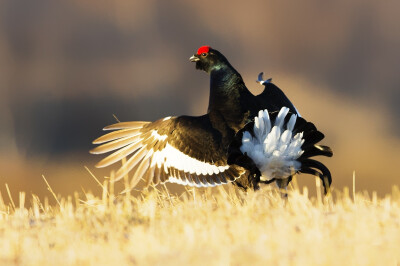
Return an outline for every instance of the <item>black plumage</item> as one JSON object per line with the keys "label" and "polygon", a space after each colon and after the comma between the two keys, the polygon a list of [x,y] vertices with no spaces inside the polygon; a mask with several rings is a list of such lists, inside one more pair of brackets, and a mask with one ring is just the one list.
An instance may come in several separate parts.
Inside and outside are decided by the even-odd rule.
{"label": "black plumage", "polygon": [[[323,183],[325,193],[327,193],[332,182],[331,174],[328,168],[322,163],[309,158],[321,155],[324,156],[329,157],[333,156],[333,152],[328,146],[318,145],[318,143],[324,138],[324,134],[317,130],[314,124],[298,116],[294,125],[293,134],[302,133],[304,141],[301,147],[303,153],[296,159],[302,166],[292,174],[303,173],[315,175],[319,177]],[[254,129],[254,119],[252,121],[248,123],[240,130],[236,134],[228,149],[228,164],[239,165],[250,171],[250,175],[254,175],[259,177],[261,173],[252,159],[241,151],[243,136],[244,132],[248,132],[255,138]],[[270,120],[274,123],[277,118],[278,112],[277,111],[269,113]],[[290,182],[292,175],[285,177],[286,182],[282,182],[285,186]],[[277,179],[273,178],[272,179],[261,183],[270,183],[276,181],[281,181]],[[288,123],[290,118],[290,114],[284,118],[284,124]]]}
{"label": "black plumage", "polygon": [[278,111],[284,106],[288,108],[292,113],[296,113],[300,115],[295,107],[281,89],[272,83],[272,79],[263,80],[263,73],[261,72],[258,77],[257,82],[265,86],[264,90],[261,94],[257,95],[257,99],[260,101],[262,106],[266,106],[265,108],[270,112]]}
{"label": "black plumage", "polygon": [[[241,76],[220,52],[204,45],[189,59],[196,63],[196,68],[202,70],[210,74],[210,96],[207,114],[197,117],[189,116],[169,117],[152,122],[124,122],[106,127],[105,130],[118,130],[107,134],[95,140],[93,144],[102,144],[92,150],[93,154],[113,153],[98,163],[96,167],[105,167],[127,157],[127,162],[116,173],[117,180],[132,172],[131,185],[132,189],[143,178],[147,184],[169,182],[193,186],[213,186],[232,182],[242,188],[258,188],[259,178],[253,165],[249,162],[245,164],[228,164],[228,147],[234,139],[236,133],[252,120],[259,110],[265,109],[276,111],[287,105],[293,112],[297,111],[281,90],[271,83],[266,84],[264,92],[255,97],[246,87]],[[308,160],[309,168],[313,169],[314,163]],[[309,150],[316,154],[320,151]]]}

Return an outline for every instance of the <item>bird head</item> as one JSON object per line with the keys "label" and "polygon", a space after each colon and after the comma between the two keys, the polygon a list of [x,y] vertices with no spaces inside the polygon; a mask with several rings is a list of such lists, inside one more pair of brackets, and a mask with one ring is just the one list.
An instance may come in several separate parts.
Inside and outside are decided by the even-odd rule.
{"label": "bird head", "polygon": [[191,61],[196,63],[196,69],[199,69],[209,73],[213,70],[217,70],[224,67],[225,66],[229,65],[228,61],[227,60],[220,52],[216,50],[211,48],[210,46],[203,46],[198,49],[198,52],[188,59]]}

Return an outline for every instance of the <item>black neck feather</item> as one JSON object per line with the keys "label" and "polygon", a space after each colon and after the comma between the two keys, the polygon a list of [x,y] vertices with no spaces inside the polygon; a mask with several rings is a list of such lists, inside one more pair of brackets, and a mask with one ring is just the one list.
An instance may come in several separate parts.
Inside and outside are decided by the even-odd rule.
{"label": "black neck feather", "polygon": [[208,111],[217,110],[223,110],[228,108],[233,111],[234,107],[239,105],[239,101],[241,93],[247,89],[244,84],[243,80],[241,76],[233,67],[228,64],[225,64],[220,66],[213,69],[210,73],[210,94]]}

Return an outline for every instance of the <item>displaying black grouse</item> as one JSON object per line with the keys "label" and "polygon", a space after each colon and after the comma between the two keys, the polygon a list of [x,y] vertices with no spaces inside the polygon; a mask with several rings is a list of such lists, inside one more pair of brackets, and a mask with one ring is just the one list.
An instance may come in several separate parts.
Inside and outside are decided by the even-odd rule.
{"label": "displaying black grouse", "polygon": [[210,74],[210,96],[207,114],[198,117],[190,116],[168,117],[152,122],[123,122],[105,127],[104,130],[116,130],[97,139],[92,143],[101,145],[90,151],[94,154],[112,153],[98,163],[96,167],[106,167],[127,157],[127,160],[116,173],[116,181],[133,171],[130,187],[135,187],[142,178],[148,185],[169,182],[192,186],[203,187],[213,186],[232,182],[240,187],[257,189],[261,183],[276,181],[280,187],[286,186],[294,173],[299,172],[317,175],[325,181],[323,185],[329,186],[331,182],[329,170],[321,163],[307,158],[317,155],[333,156],[329,147],[316,145],[324,136],[310,123],[299,117],[296,109],[280,89],[269,81],[262,81],[262,74],[259,75],[259,82],[265,86],[265,90],[258,96],[254,96],[246,87],[241,76],[220,52],[204,45],[189,60],[196,63],[196,68],[204,71]]}

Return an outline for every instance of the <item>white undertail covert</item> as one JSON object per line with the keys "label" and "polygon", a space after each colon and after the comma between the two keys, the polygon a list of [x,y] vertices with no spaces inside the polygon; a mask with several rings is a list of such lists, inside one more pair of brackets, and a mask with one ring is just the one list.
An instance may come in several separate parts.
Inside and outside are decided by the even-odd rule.
{"label": "white undertail covert", "polygon": [[288,122],[284,123],[289,111],[288,107],[282,107],[273,124],[273,126],[267,110],[260,110],[254,121],[254,126],[253,130],[254,136],[249,132],[245,131],[242,138],[242,145],[240,149],[242,153],[246,153],[254,162],[261,172],[261,180],[264,181],[274,179],[283,179],[288,177],[301,169],[301,163],[297,160],[303,153],[302,146],[304,142],[303,136],[303,132],[299,132],[293,136],[293,132],[297,118],[297,114],[292,114]]}

